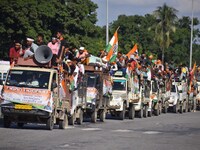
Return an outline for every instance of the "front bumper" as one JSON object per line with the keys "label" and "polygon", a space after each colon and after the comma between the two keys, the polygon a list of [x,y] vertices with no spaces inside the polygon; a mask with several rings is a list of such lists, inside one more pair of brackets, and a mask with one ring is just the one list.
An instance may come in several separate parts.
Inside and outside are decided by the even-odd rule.
{"label": "front bumper", "polygon": [[51,113],[49,112],[34,108],[30,109],[32,110],[19,109],[15,109],[15,108],[14,104],[3,104],[5,105],[1,105],[1,110],[2,114],[7,115],[14,115],[33,116],[49,117]]}

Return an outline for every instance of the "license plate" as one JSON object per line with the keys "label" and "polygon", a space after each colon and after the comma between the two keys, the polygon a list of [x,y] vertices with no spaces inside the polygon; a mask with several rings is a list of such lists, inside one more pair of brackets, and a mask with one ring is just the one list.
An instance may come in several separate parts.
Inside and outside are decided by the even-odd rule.
{"label": "license plate", "polygon": [[27,110],[31,110],[32,108],[32,106],[31,105],[27,105],[15,104],[15,109],[20,109]]}

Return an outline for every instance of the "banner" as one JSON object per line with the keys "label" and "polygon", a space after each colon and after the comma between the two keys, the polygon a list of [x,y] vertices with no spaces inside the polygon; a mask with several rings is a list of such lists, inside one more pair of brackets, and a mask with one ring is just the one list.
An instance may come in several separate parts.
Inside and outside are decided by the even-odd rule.
{"label": "banner", "polygon": [[20,87],[8,86],[4,86],[3,98],[7,101],[13,102],[21,104],[25,104],[30,105],[38,109],[44,110],[45,111],[52,112],[52,104],[53,102],[52,95],[51,91],[50,91],[46,89],[42,89],[28,88]]}
{"label": "banner", "polygon": [[96,101],[96,97],[98,93],[97,89],[92,87],[87,87],[87,91],[86,100],[87,102],[91,103]]}

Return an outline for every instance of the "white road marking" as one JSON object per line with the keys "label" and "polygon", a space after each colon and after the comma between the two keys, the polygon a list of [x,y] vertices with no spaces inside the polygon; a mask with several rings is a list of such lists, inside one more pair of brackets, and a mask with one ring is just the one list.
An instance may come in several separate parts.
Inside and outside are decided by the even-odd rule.
{"label": "white road marking", "polygon": [[156,131],[147,131],[143,132],[143,134],[160,134],[162,132]]}
{"label": "white road marking", "polygon": [[116,130],[112,130],[112,132],[131,132],[131,130],[123,129],[120,129]]}
{"label": "white road marking", "polygon": [[60,146],[59,147],[63,148],[71,146],[69,144],[65,144]]}
{"label": "white road marking", "polygon": [[85,128],[81,130],[88,131],[98,131],[103,129],[100,128]]}
{"label": "white road marking", "polygon": [[73,126],[70,126],[66,127],[66,129],[72,129],[76,127]]}

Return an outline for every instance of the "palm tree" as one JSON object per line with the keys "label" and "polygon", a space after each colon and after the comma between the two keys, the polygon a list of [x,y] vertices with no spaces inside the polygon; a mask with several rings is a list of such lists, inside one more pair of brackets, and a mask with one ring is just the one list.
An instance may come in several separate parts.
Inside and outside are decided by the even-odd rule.
{"label": "palm tree", "polygon": [[158,22],[155,29],[155,39],[159,44],[160,48],[162,51],[162,61],[164,64],[164,55],[165,49],[169,47],[170,43],[172,43],[172,40],[170,39],[170,35],[173,31],[174,33],[176,29],[174,25],[175,25],[175,21],[178,19],[177,15],[176,15],[178,11],[175,9],[166,5],[166,3],[163,4],[165,5],[156,8],[158,9],[154,11],[153,14],[156,18]]}

